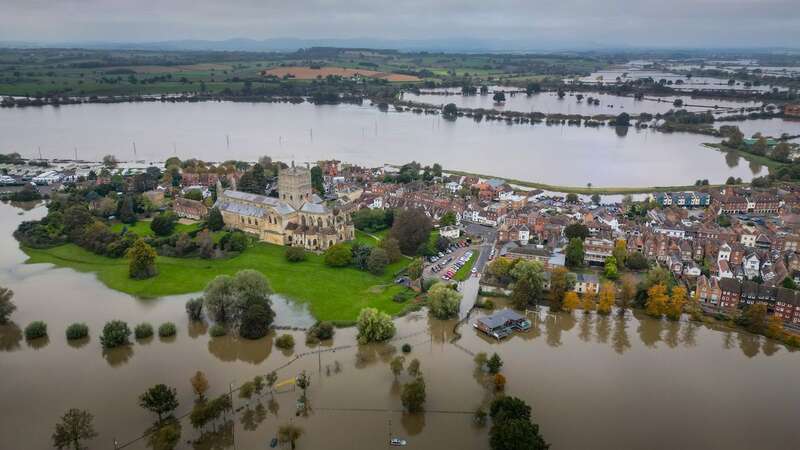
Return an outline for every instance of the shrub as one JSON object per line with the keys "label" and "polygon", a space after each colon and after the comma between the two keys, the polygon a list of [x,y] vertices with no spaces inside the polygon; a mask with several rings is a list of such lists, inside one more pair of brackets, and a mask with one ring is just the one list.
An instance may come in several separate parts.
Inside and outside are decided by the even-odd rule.
{"label": "shrub", "polygon": [[399,303],[403,303],[410,299],[413,295],[414,294],[410,291],[405,290],[407,291],[403,291],[399,292],[393,296],[392,300],[395,302]]}
{"label": "shrub", "polygon": [[407,343],[406,343],[402,345],[401,349],[403,353],[410,353],[412,349],[411,345]]}
{"label": "shrub", "polygon": [[240,232],[232,232],[225,235],[221,241],[222,247],[229,251],[238,252],[246,250],[248,243],[247,237],[244,233]]}
{"label": "shrub", "polygon": [[159,337],[171,337],[176,335],[177,329],[175,324],[171,322],[167,322],[159,326],[158,331]]}
{"label": "shrub", "polygon": [[187,301],[186,306],[186,311],[189,316],[190,320],[197,321],[202,320],[203,298],[194,298]]}
{"label": "shrub", "polygon": [[24,332],[26,339],[30,340],[39,338],[47,336],[47,326],[45,322],[41,321],[33,321],[25,328]]}
{"label": "shrub", "polygon": [[352,260],[352,253],[350,248],[343,244],[338,244],[329,248],[325,253],[324,258],[325,264],[331,267],[344,267],[350,264]]}
{"label": "shrub", "polygon": [[391,318],[388,314],[381,312],[374,308],[363,308],[360,313],[357,321],[358,335],[358,339],[359,343],[364,344],[371,342],[379,342],[384,341],[394,336],[395,332],[395,326]]}
{"label": "shrub", "polygon": [[131,331],[126,322],[115,320],[106,323],[101,334],[100,341],[104,348],[112,348],[128,344]]}
{"label": "shrub", "polygon": [[134,335],[136,339],[144,339],[152,337],[154,333],[153,328],[151,324],[145,322],[137,325],[134,330]]}
{"label": "shrub", "polygon": [[266,304],[257,303],[253,303],[247,306],[245,310],[242,312],[239,327],[239,335],[247,339],[258,339],[264,337],[268,332],[271,324],[274,318],[274,313],[267,302]]}
{"label": "shrub", "polygon": [[288,334],[284,334],[276,339],[275,344],[277,348],[284,349],[292,349],[295,344],[293,336]]}
{"label": "shrub", "polygon": [[367,268],[369,272],[375,275],[381,275],[384,271],[385,267],[389,264],[389,259],[386,250],[376,247],[371,250],[367,259]]}
{"label": "shrub", "polygon": [[72,340],[81,339],[87,337],[89,330],[87,325],[83,323],[73,323],[67,327],[66,332],[66,336],[67,340]]}
{"label": "shrub", "polygon": [[221,337],[226,335],[227,331],[225,327],[219,324],[216,324],[211,327],[209,332],[212,337]]}
{"label": "shrub", "polygon": [[[319,322],[308,330],[308,336],[316,339],[317,341],[331,339],[335,332],[335,328],[331,322]],[[315,343],[314,339],[311,339],[310,342]]]}
{"label": "shrub", "polygon": [[300,262],[306,260],[306,251],[301,247],[297,247],[293,246],[286,249],[285,255],[286,260],[290,262]]}

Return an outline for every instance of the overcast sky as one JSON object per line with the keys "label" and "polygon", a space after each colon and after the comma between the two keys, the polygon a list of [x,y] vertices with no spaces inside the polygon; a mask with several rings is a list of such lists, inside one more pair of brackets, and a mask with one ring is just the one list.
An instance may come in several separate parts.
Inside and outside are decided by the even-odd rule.
{"label": "overcast sky", "polygon": [[800,46],[800,0],[423,0],[162,0],[0,0],[0,40],[47,42],[86,41],[144,42],[186,39],[222,40],[232,38],[343,38],[434,39],[467,37],[494,40],[515,40],[613,45],[717,47],[722,46]]}

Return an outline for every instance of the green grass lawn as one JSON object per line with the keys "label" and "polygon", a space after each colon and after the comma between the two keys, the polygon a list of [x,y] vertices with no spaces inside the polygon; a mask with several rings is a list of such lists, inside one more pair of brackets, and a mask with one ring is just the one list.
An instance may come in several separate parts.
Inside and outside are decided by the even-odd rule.
{"label": "green grass lawn", "polygon": [[[154,234],[150,227],[151,221],[143,221],[139,220],[133,225],[128,225],[118,222],[111,225],[110,228],[111,232],[120,233],[126,226],[129,231],[133,232],[142,237],[147,237],[154,236]],[[177,223],[172,233],[188,233],[196,230],[200,228],[201,224],[199,223],[185,224]]]}
{"label": "green grass lawn", "polygon": [[356,229],[354,242],[364,245],[371,246],[375,246],[383,239],[387,236],[390,230],[388,229],[370,233],[366,232]]}
{"label": "green grass lawn", "polygon": [[463,281],[467,279],[470,275],[471,270],[478,258],[479,254],[479,250],[475,249],[472,255],[466,263],[454,274],[453,278],[457,281]]}
{"label": "green grass lawn", "polygon": [[128,261],[124,259],[114,259],[96,255],[72,244],[68,244],[45,250],[24,248],[29,257],[26,263],[51,263],[59,267],[68,267],[78,271],[96,273],[99,280],[111,289],[142,297],[148,298],[197,292],[202,291],[208,282],[218,275],[225,274],[232,275],[241,270],[254,269],[263,273],[269,280],[274,291],[300,302],[307,302],[313,315],[319,320],[346,321],[355,320],[360,310],[366,307],[373,307],[393,315],[400,313],[405,305],[393,301],[392,297],[406,288],[393,284],[393,275],[408,264],[408,260],[404,259],[387,267],[384,275],[377,276],[352,268],[331,268],[325,265],[322,256],[310,253],[306,261],[298,263],[288,263],[284,258],[285,248],[263,243],[257,243],[238,256],[229,259],[209,260],[194,258],[184,258],[158,257],[157,264],[159,275],[147,280],[131,280],[128,276]]}

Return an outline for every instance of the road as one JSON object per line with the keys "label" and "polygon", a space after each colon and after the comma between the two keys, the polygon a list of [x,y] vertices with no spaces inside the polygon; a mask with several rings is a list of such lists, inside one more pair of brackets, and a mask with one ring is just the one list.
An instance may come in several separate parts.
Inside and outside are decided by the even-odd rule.
{"label": "road", "polygon": [[[482,240],[479,245],[473,247],[480,251],[478,258],[474,265],[477,270],[478,275],[481,276],[495,242],[497,235],[497,230],[491,227],[483,226],[475,224],[468,224],[465,228],[468,234],[475,236],[480,236]],[[463,318],[474,305],[478,298],[479,284],[479,277],[472,276],[459,284],[459,289],[463,296],[461,304],[459,317]]]}

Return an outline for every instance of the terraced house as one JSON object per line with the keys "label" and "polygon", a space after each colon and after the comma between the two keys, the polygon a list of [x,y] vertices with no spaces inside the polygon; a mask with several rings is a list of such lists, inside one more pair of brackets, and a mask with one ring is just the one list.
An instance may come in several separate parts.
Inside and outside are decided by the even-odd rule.
{"label": "terraced house", "polygon": [[309,250],[324,250],[340,242],[354,239],[354,229],[351,216],[355,206],[351,203],[337,203],[332,206],[327,205],[312,190],[310,171],[306,168],[295,167],[293,163],[291,167],[280,171],[278,178],[278,198],[232,190],[224,190],[219,196],[216,204],[222,215],[226,227],[257,235],[260,240],[278,245],[301,246]]}

